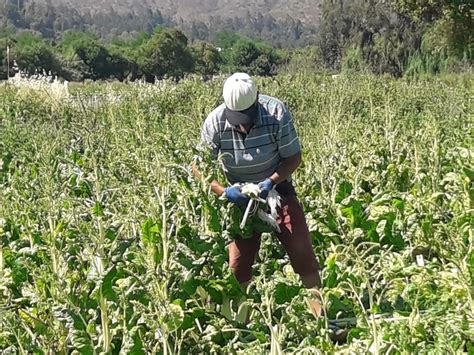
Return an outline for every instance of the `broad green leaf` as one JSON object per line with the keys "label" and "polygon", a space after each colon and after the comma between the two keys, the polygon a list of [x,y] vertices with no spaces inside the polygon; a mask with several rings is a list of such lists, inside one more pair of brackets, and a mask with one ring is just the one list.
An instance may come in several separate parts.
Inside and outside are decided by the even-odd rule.
{"label": "broad green leaf", "polygon": [[339,185],[337,195],[336,193],[335,201],[336,203],[340,203],[347,197],[352,193],[353,188],[352,184],[348,181],[344,181]]}
{"label": "broad green leaf", "polygon": [[276,287],[274,292],[275,302],[278,304],[283,304],[290,301],[299,294],[300,288],[299,286],[290,285],[283,283],[279,283]]}
{"label": "broad green leaf", "polygon": [[179,305],[172,303],[170,304],[169,304],[167,308],[167,312],[165,316],[165,323],[168,329],[168,331],[174,331],[180,327],[182,323],[184,318],[184,314],[183,310]]}
{"label": "broad green leaf", "polygon": [[349,223],[352,228],[356,228],[361,227],[361,225],[364,219],[363,205],[361,201],[355,200],[351,200],[351,201],[341,208],[341,213],[342,213],[344,217],[346,217]]}

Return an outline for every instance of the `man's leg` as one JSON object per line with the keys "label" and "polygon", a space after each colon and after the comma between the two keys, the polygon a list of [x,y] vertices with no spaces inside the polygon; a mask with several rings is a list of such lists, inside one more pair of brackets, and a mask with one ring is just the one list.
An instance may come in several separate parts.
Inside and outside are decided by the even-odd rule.
{"label": "man's leg", "polygon": [[[229,264],[244,293],[246,293],[252,274],[252,267],[255,261],[256,256],[260,247],[260,234],[256,233],[250,239],[236,238],[229,246]],[[239,301],[237,314],[234,320],[238,322],[246,324],[249,320],[249,309],[246,303],[246,298],[245,296]]]}
{"label": "man's leg", "polygon": [[[304,211],[295,196],[284,196],[285,199],[282,204],[282,208],[279,214],[279,224],[282,232],[278,236],[290,258],[291,263],[295,272],[299,274],[302,282],[309,289],[313,296],[305,299],[311,312],[317,318],[325,315],[321,292],[317,289],[321,287],[321,281],[319,273],[319,264],[316,259],[314,253],[309,232],[304,215]],[[348,329],[332,329],[329,336],[333,341],[338,342],[345,340],[349,331]]]}
{"label": "man's leg", "polygon": [[234,274],[244,291],[252,275],[252,267],[255,261],[260,245],[260,234],[256,233],[250,238],[244,239],[238,236],[229,246],[229,263]]}
{"label": "man's leg", "polygon": [[321,287],[321,281],[319,273],[320,268],[314,253],[310,236],[303,210],[295,195],[283,196],[282,206],[277,220],[279,224],[281,231],[277,236],[288,254],[294,271],[299,274],[303,285],[308,288],[317,288]]}

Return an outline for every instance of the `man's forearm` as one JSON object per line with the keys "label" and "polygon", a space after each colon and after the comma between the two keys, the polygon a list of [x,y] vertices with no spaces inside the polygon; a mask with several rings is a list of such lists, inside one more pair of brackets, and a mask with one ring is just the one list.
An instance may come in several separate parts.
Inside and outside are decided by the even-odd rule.
{"label": "man's forearm", "polygon": [[294,155],[287,158],[283,159],[281,163],[277,169],[270,177],[274,184],[278,184],[284,181],[297,169],[301,162],[301,152],[299,152]]}
{"label": "man's forearm", "polygon": [[[213,180],[211,183],[211,189],[217,196],[221,196],[224,192],[224,188],[217,180]],[[199,179],[201,179],[201,174],[198,170],[196,165],[194,164],[193,163],[192,170],[194,175]]]}
{"label": "man's forearm", "polygon": [[[274,184],[278,184],[284,181],[297,169],[301,162],[301,152],[294,155],[287,158],[283,159],[281,163],[277,169],[270,177]],[[217,196],[221,196],[224,192],[224,187],[216,180],[211,181],[211,189]],[[197,165],[193,165],[192,169],[195,176],[200,179],[201,175],[196,166]]]}
{"label": "man's forearm", "polygon": [[217,180],[213,180],[211,183],[211,189],[217,196],[221,196],[224,192],[224,188]]}

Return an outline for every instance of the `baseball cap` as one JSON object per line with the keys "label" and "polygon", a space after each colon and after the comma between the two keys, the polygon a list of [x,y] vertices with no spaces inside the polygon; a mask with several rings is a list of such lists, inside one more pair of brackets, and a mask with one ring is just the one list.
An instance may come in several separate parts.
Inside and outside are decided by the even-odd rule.
{"label": "baseball cap", "polygon": [[226,107],[224,111],[225,117],[232,125],[247,124],[254,122],[258,114],[258,106],[254,103],[256,103],[258,93],[255,83],[249,75],[245,73],[235,73],[225,81],[223,89],[223,96]]}

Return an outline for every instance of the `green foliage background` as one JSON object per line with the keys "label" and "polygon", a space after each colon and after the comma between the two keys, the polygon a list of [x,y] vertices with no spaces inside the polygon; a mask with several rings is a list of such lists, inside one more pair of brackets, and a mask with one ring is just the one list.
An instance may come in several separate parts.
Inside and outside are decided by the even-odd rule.
{"label": "green foliage background", "polygon": [[[30,74],[46,71],[72,81],[107,79],[128,80],[144,79],[151,81],[165,77],[179,79],[191,73],[199,74],[206,80],[215,74],[242,71],[255,75],[270,76],[278,73],[315,72],[366,72],[391,75],[396,77],[467,71],[472,68],[474,23],[472,15],[474,10],[472,1],[430,1],[396,0],[391,1],[359,0],[321,1],[319,23],[310,26],[290,17],[279,27],[275,21],[260,14],[243,19],[230,19],[227,26],[217,26],[218,18],[213,18],[214,29],[203,23],[194,23],[189,29],[183,20],[180,25],[165,20],[157,13],[157,23],[139,26],[143,32],[128,30],[119,33],[114,27],[105,35],[103,29],[112,26],[104,19],[75,19],[76,23],[65,25],[61,15],[57,14],[51,4],[41,11],[30,4],[5,0],[5,4],[0,4],[0,79],[7,78],[6,48],[11,48],[10,75],[14,75],[13,62],[17,63],[19,69]],[[250,22],[251,31],[236,32],[244,22]],[[96,26],[86,25],[87,21],[99,21]],[[132,25],[135,20],[132,16],[128,21]]]}

